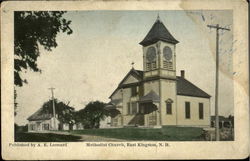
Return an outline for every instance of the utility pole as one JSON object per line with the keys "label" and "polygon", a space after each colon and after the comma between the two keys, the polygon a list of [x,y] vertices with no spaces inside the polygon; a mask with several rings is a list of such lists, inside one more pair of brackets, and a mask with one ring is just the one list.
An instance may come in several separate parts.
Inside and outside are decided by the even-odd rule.
{"label": "utility pole", "polygon": [[54,125],[53,130],[57,130],[56,127],[56,118],[55,120],[56,116],[55,107],[54,96],[54,92],[52,91],[56,88],[54,88],[52,87],[48,89],[51,90],[52,95],[52,99],[53,113],[53,118],[54,116],[53,121]]}
{"label": "utility pole", "polygon": [[218,78],[219,80],[219,30],[225,30],[230,31],[230,29],[226,28],[220,27],[218,23],[216,26],[212,25],[207,25],[207,27],[216,29],[216,74],[215,91],[215,129],[216,127],[215,131],[216,141],[219,141],[220,140],[219,127],[219,117],[218,100],[218,95],[219,83]]}

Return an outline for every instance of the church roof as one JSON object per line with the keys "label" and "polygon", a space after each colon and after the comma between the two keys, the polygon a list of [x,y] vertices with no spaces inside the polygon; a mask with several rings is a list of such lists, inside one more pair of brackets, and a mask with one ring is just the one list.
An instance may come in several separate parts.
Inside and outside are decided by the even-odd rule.
{"label": "church roof", "polygon": [[178,41],[173,37],[165,26],[158,17],[156,21],[146,36],[139,44],[142,44],[140,45],[146,46],[154,43],[160,40],[164,41],[165,42],[174,43],[172,44],[176,44],[180,41]]}
{"label": "church roof", "polygon": [[[177,82],[177,95],[191,96],[195,97],[210,98],[211,96],[204,91],[202,90],[198,87],[186,79],[182,77],[177,76],[176,78]],[[139,77],[141,81],[139,82],[143,82],[143,71],[133,69],[132,68],[128,74],[127,74],[123,80],[129,76],[130,74],[134,74],[136,73],[138,77]],[[121,81],[121,82],[114,92],[113,92],[109,98],[113,97],[112,96],[117,90],[122,88],[122,82],[124,81]]]}
{"label": "church roof", "polygon": [[177,77],[177,95],[193,96],[198,97],[210,98],[211,96],[193,84],[189,81],[182,77]]}

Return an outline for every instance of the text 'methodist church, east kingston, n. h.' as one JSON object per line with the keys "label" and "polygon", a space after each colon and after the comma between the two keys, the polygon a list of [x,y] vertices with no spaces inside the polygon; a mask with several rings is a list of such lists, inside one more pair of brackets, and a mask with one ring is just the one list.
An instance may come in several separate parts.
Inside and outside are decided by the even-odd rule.
{"label": "text 'methodist church, east kingston, n. h.'", "polygon": [[186,79],[184,70],[181,71],[181,76],[176,76],[176,44],[179,43],[170,33],[158,16],[157,19],[144,39],[140,43],[143,49],[143,71],[132,68],[109,97],[111,100],[105,108],[111,112],[110,126],[113,127],[134,126],[155,127],[160,127],[165,125],[184,126],[210,127],[210,98],[211,96],[196,86]]}

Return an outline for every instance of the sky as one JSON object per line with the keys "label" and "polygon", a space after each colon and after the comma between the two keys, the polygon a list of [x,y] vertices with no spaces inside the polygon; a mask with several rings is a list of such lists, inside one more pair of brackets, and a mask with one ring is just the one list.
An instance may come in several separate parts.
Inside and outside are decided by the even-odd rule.
{"label": "sky", "polygon": [[69,11],[63,16],[67,19],[72,21],[70,26],[74,33],[70,35],[59,33],[57,37],[58,46],[50,51],[45,51],[41,45],[40,48],[41,56],[37,59],[38,66],[42,71],[42,73],[36,73],[28,70],[20,75],[29,82],[22,87],[15,87],[17,91],[17,99],[18,107],[15,122],[20,125],[26,124],[28,117],[39,109],[43,104],[51,98],[51,91],[47,88],[54,87],[55,98],[66,103],[70,101],[70,105],[77,110],[84,108],[88,102],[97,100],[105,102],[109,101],[109,97],[114,90],[131,68],[131,63],[135,61],[134,68],[142,71],[142,47],[138,44],[146,35],[156,20],[158,14],[164,24],[170,32],[179,42],[176,46],[176,74],[180,76],[180,70],[185,70],[185,78],[212,96],[211,99],[211,113],[214,114],[215,72],[215,30],[207,28],[208,23],[213,25],[218,23],[223,27],[228,27],[232,31],[220,32],[220,42],[219,103],[219,114],[226,116],[233,113],[233,84],[232,77],[234,72],[232,67],[233,43],[233,14],[231,10],[217,11],[183,11],[179,10],[165,11]]}

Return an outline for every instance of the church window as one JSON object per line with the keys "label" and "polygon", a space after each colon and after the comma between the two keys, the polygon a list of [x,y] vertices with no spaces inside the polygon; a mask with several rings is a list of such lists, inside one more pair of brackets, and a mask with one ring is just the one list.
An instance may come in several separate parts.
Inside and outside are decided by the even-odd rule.
{"label": "church window", "polygon": [[185,102],[185,117],[186,119],[190,119],[190,102]]}
{"label": "church window", "polygon": [[167,103],[166,106],[166,113],[168,114],[172,114],[172,104],[171,103]]}
{"label": "church window", "polygon": [[132,114],[136,114],[137,112],[137,103],[136,102],[132,102]]}
{"label": "church window", "polygon": [[204,119],[204,112],[203,103],[199,103],[199,119]]}
{"label": "church window", "polygon": [[134,85],[131,89],[131,95],[132,97],[137,95],[137,87],[135,86]]}
{"label": "church window", "polygon": [[130,102],[128,102],[127,105],[127,113],[128,115],[131,114],[130,109]]}
{"label": "church window", "polygon": [[172,105],[173,101],[170,99],[169,98],[166,102],[166,114],[172,114]]}

